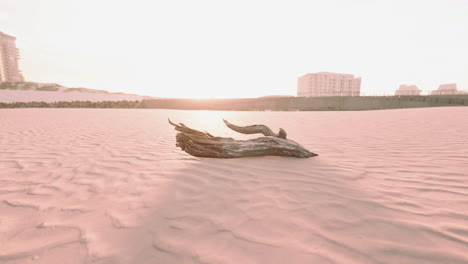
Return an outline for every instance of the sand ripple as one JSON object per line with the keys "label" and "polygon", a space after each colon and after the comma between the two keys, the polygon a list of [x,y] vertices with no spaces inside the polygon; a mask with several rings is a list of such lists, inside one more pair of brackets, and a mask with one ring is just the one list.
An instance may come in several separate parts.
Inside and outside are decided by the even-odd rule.
{"label": "sand ripple", "polygon": [[[360,112],[232,112],[96,109],[7,109],[0,112],[0,263],[350,263],[468,263],[468,113],[468,108],[453,107]],[[288,132],[288,136],[321,155],[312,159],[265,157],[226,160],[194,158],[175,148],[175,133],[167,123],[167,117],[219,135],[246,138],[223,127],[221,117],[240,124],[265,123],[276,129],[283,126]]]}

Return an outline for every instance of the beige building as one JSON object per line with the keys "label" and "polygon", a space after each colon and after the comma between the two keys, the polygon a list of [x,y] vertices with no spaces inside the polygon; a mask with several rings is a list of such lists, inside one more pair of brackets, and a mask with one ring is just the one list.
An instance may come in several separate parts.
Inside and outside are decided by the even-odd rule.
{"label": "beige building", "polygon": [[451,83],[449,84],[444,84],[440,85],[438,89],[431,92],[431,95],[447,95],[458,94],[462,94],[465,92],[461,91],[459,91],[457,90],[457,86],[455,83]]}
{"label": "beige building", "polygon": [[12,36],[0,32],[0,82],[6,82],[4,81],[15,82],[19,82],[24,81],[23,75],[19,69],[18,63],[19,57],[19,52],[15,45],[16,38]]}
{"label": "beige building", "polygon": [[335,73],[325,72],[319,72],[317,73],[312,73],[306,74],[298,78],[298,83],[297,96],[302,97],[309,97],[332,96],[359,96],[360,94],[361,78],[355,78],[354,75],[348,74]]}
{"label": "beige building", "polygon": [[395,94],[396,96],[405,95],[420,95],[421,91],[416,85],[400,85],[399,89],[397,90],[396,90]]}

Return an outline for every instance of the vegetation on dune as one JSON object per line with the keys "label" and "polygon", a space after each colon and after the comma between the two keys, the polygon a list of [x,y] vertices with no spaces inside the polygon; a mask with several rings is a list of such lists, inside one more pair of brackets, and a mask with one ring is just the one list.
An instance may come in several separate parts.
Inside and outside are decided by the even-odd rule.
{"label": "vegetation on dune", "polygon": [[129,101],[125,100],[123,101],[102,101],[98,102],[84,101],[78,101],[64,102],[66,101],[48,103],[46,102],[24,102],[4,103],[0,103],[0,108],[138,108],[140,104],[140,101]]}
{"label": "vegetation on dune", "polygon": [[101,90],[85,88],[79,87],[81,88],[67,88],[55,83],[46,83],[24,82],[0,82],[0,90],[10,90],[33,91],[42,91],[59,92],[63,91],[64,92],[74,92],[87,93],[98,94],[121,95],[131,95],[138,96],[135,94],[129,94],[121,92],[110,92],[105,90]]}
{"label": "vegetation on dune", "polygon": [[68,88],[63,91],[65,92],[78,92],[95,93],[100,93],[107,94],[110,92],[103,90],[99,90],[84,88]]}
{"label": "vegetation on dune", "polygon": [[14,83],[10,82],[1,82],[0,85],[0,89],[7,90],[16,90],[16,85]]}
{"label": "vegetation on dune", "polygon": [[59,89],[58,87],[54,86],[42,86],[44,87],[39,87],[35,90],[40,91],[58,91]]}
{"label": "vegetation on dune", "polygon": [[63,91],[65,92],[86,92],[89,90],[85,88],[68,88]]}
{"label": "vegetation on dune", "polygon": [[31,82],[0,82],[0,90],[27,90],[35,91],[33,90],[42,91],[58,91],[61,86],[57,84],[42,84]]}

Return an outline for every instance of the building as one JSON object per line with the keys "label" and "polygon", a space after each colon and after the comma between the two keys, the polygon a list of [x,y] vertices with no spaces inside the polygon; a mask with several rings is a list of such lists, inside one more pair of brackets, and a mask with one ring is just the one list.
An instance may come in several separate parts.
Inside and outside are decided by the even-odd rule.
{"label": "building", "polygon": [[465,92],[461,91],[459,91],[458,92],[456,83],[452,83],[448,84],[444,84],[440,85],[438,89],[431,92],[431,95],[447,95],[458,94],[462,94]]}
{"label": "building", "polygon": [[395,94],[396,96],[407,95],[419,95],[421,94],[421,90],[415,85],[400,85],[400,86],[398,90],[396,90]]}
{"label": "building", "polygon": [[346,74],[323,72],[316,73],[312,73],[306,74],[298,78],[298,85],[297,96],[302,97],[309,97],[332,96],[359,96],[360,94],[361,78],[356,78],[350,74]]}
{"label": "building", "polygon": [[24,81],[23,75],[19,69],[18,63],[19,57],[19,52],[15,45],[16,38],[12,36],[0,32],[0,82],[6,82],[4,81],[13,82],[19,82]]}

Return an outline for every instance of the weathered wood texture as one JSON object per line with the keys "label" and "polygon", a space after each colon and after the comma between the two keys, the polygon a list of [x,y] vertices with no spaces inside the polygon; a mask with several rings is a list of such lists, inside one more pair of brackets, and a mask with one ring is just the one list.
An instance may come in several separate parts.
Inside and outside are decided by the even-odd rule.
{"label": "weathered wood texture", "polygon": [[225,120],[225,124],[234,131],[246,134],[262,133],[267,136],[254,139],[246,140],[237,140],[230,138],[217,137],[213,136],[207,132],[203,132],[187,127],[183,123],[175,124],[169,120],[169,123],[174,126],[176,130],[180,132],[176,136],[176,145],[189,154],[195,156],[202,157],[225,158],[254,157],[252,156],[286,156],[302,158],[317,156],[317,154],[311,152],[304,148],[296,142],[286,139],[286,133],[282,128],[278,134],[273,133],[271,129],[263,125],[257,125],[242,127],[234,125]]}
{"label": "weathered wood texture", "polygon": [[237,132],[245,134],[253,134],[260,133],[266,136],[270,136],[277,137],[284,139],[286,139],[287,134],[285,130],[281,128],[280,129],[278,134],[274,133],[270,128],[264,125],[252,125],[243,127],[237,126],[228,122],[228,121],[223,119],[224,123],[231,129]]}

